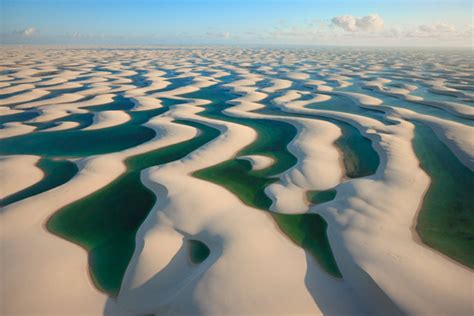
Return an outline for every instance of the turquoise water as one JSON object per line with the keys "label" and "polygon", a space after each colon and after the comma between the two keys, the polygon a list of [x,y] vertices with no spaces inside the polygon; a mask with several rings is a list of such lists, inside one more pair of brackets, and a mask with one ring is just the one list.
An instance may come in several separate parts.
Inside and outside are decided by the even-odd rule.
{"label": "turquoise water", "polygon": [[382,111],[378,111],[366,109],[360,107],[356,105],[353,101],[348,98],[342,96],[334,95],[330,95],[331,99],[326,101],[309,104],[307,108],[323,110],[327,110],[339,112],[355,114],[356,115],[368,117],[376,120],[383,124],[388,125],[392,125],[393,123],[385,119],[384,116],[385,115]]}
{"label": "turquoise water", "polygon": [[152,129],[140,125],[153,117],[165,112],[168,108],[162,108],[153,110],[136,112],[129,112],[131,120],[123,124],[107,128],[95,130],[69,130],[52,132],[36,133],[32,133],[8,138],[0,140],[0,155],[24,154],[39,155],[46,157],[80,157],[115,152],[139,145],[153,138],[156,134]]}
{"label": "turquoise water", "polygon": [[24,90],[16,92],[15,92],[4,94],[0,94],[0,100],[6,99],[18,95],[29,92],[33,91],[30,89],[26,89],[28,90]]}
{"label": "turquoise water", "polygon": [[71,114],[66,117],[60,118],[46,122],[38,123],[28,123],[28,125],[32,125],[38,127],[34,132],[39,131],[56,126],[62,122],[75,122],[79,124],[78,126],[73,128],[69,129],[69,131],[81,129],[91,125],[93,122],[94,113],[82,113],[80,114]]}
{"label": "turquoise water", "polygon": [[57,160],[42,158],[38,164],[38,166],[45,174],[44,178],[37,183],[27,188],[7,197],[0,201],[0,206],[5,206],[10,204],[46,191],[65,183],[71,179],[76,174],[78,170],[77,166],[72,162],[65,160]]}
{"label": "turquoise water", "polygon": [[421,166],[431,178],[430,186],[424,198],[417,220],[416,229],[423,242],[459,262],[474,269],[474,199],[473,195],[474,181],[474,172],[463,165],[445,144],[441,142],[430,128],[417,123],[413,145]]}
{"label": "turquoise water", "polygon": [[193,263],[198,264],[203,262],[210,254],[210,249],[202,242],[198,240],[194,240],[192,239],[188,241],[190,250],[190,258]]}
{"label": "turquoise water", "polygon": [[132,80],[132,82],[131,84],[139,88],[142,88],[150,85],[151,81],[146,77],[143,76],[149,72],[145,70],[134,70],[138,73],[135,75],[131,75],[133,76],[125,77]]}
{"label": "turquoise water", "polygon": [[331,190],[321,191],[308,191],[307,194],[307,198],[310,203],[314,205],[320,204],[331,201],[332,200],[336,197],[337,191],[333,189],[329,189]]}
{"label": "turquoise water", "polygon": [[150,91],[146,94],[151,94],[157,92],[161,92],[170,91],[180,87],[185,86],[191,84],[191,83],[193,79],[192,77],[187,77],[183,78],[168,78],[165,80],[171,83],[166,87],[161,89],[153,90]]}
{"label": "turquoise water", "polygon": [[118,293],[125,270],[133,254],[135,247],[135,236],[138,229],[154,205],[156,198],[154,194],[141,183],[140,172],[147,168],[180,159],[219,135],[218,131],[205,125],[187,121],[176,121],[177,123],[189,125],[199,129],[202,133],[193,139],[129,158],[125,162],[127,169],[125,173],[108,185],[84,198],[65,207],[54,214],[47,223],[49,231],[59,236],[84,247],[89,252],[89,266],[92,277],[96,286],[103,291],[113,296]]}
{"label": "turquoise water", "polygon": [[[276,182],[277,178],[270,177],[282,172],[295,165],[298,160],[288,151],[287,146],[297,134],[296,128],[289,124],[280,121],[253,119],[235,118],[224,115],[221,111],[230,106],[224,102],[236,97],[218,87],[212,87],[187,95],[187,97],[207,99],[213,102],[205,106],[206,110],[199,115],[237,123],[251,127],[259,134],[257,140],[238,152],[235,157],[243,155],[262,155],[272,157],[275,162],[272,166],[258,171],[253,171],[250,162],[235,158],[195,172],[192,176],[222,185],[235,194],[247,205],[264,210],[268,212],[272,202],[269,197],[265,194],[264,189],[272,183]],[[324,270],[336,277],[342,277],[332,253],[326,233],[327,224],[323,218],[316,214],[301,214],[295,215],[270,213],[280,229],[296,244],[308,251],[316,260]]]}
{"label": "turquoise water", "polygon": [[[121,125],[109,128],[92,131],[82,131],[81,128],[88,126],[92,123],[93,113],[74,114],[58,119],[43,123],[29,123],[37,126],[39,132],[7,138],[0,140],[0,154],[4,155],[17,154],[29,154],[42,156],[38,166],[45,173],[45,177],[39,182],[32,186],[3,199],[0,205],[4,206],[20,200],[49,190],[67,182],[78,172],[75,164],[63,159],[70,157],[82,157],[97,154],[101,154],[119,151],[142,143],[154,137],[156,133],[150,128],[139,126],[151,118],[168,110],[170,106],[180,102],[173,100],[165,100],[163,108],[153,110],[137,112],[129,112],[132,117],[131,121]],[[61,121],[74,121],[80,123],[78,127],[66,131],[48,132],[40,132],[41,130],[55,126]],[[128,99],[119,96],[109,105],[114,106],[126,106]],[[19,117],[25,119],[25,115]]]}
{"label": "turquoise water", "polygon": [[[128,111],[132,109],[135,105],[135,103],[131,100],[119,94],[112,99],[114,100],[110,103],[101,105],[87,107],[87,110],[95,112],[98,111],[104,111],[117,110]],[[129,114],[131,114],[130,111]]]}
{"label": "turquoise water", "polygon": [[[234,193],[247,205],[268,211],[271,205],[271,201],[263,190],[277,179],[270,177],[284,171],[296,164],[296,158],[288,151],[287,146],[296,135],[296,128],[287,123],[271,120],[235,118],[224,115],[221,111],[230,106],[224,102],[236,97],[219,87],[210,87],[185,96],[185,97],[206,99],[212,101],[212,104],[203,106],[207,109],[199,114],[208,117],[233,122],[251,127],[256,130],[259,136],[255,142],[240,151],[236,156],[257,154],[271,157],[275,160],[275,164],[268,168],[258,171],[252,171],[250,162],[237,159],[233,159],[205,169],[195,172],[193,176],[222,185]],[[271,213],[280,228],[291,240],[308,251],[321,265],[328,272],[335,276],[342,277],[334,258],[326,234],[327,223],[317,214],[288,215]],[[369,140],[361,135],[357,129],[346,123],[330,119],[323,118],[340,126],[343,130],[343,135],[338,141],[338,146],[343,150],[347,176],[356,178],[373,174],[378,166],[379,159]],[[327,202],[331,196],[326,196]]]}
{"label": "turquoise water", "polygon": [[[320,120],[332,123],[340,128],[343,134],[336,141],[335,145],[342,153],[345,172],[346,176],[350,178],[357,178],[371,175],[375,173],[379,165],[380,161],[379,157],[372,145],[372,141],[361,134],[358,129],[343,121],[319,115],[290,113],[291,116],[298,117]],[[284,116],[289,114],[276,108],[272,109],[258,110],[257,112],[264,114]]]}
{"label": "turquoise water", "polygon": [[376,171],[379,165],[380,161],[378,154],[374,149],[370,140],[362,135],[356,128],[349,124],[334,120],[329,119],[328,121],[332,122],[340,127],[342,131],[342,136],[336,141],[336,145],[339,147],[343,154],[343,162],[345,167],[346,175],[350,178],[356,178],[373,175]]}
{"label": "turquoise water", "polygon": [[[50,232],[81,246],[88,251],[90,275],[98,288],[112,296],[118,293],[125,270],[134,251],[136,233],[157,200],[155,195],[140,182],[140,172],[146,168],[180,159],[218,136],[218,130],[205,125],[188,121],[177,122],[197,128],[202,132],[194,139],[129,158],[125,162],[127,170],[122,176],[98,191],[61,209],[48,220],[47,227]],[[4,199],[0,205],[4,206],[54,188],[67,182],[77,173],[77,165],[65,159],[71,157],[84,157],[115,152],[136,146],[159,136],[152,129],[142,126],[151,118],[164,113],[172,106],[183,101],[162,98],[165,108],[138,112],[131,110],[136,104],[119,92],[110,103],[86,108],[93,113],[74,114],[44,123],[27,123],[38,127],[33,133],[0,140],[0,155],[25,154],[41,155],[39,166],[46,174],[45,178],[36,184]],[[422,167],[433,180],[423,202],[415,228],[425,244],[469,267],[474,268],[473,235],[474,227],[473,172],[466,168],[436,136],[428,127],[418,124],[413,145]],[[232,117],[222,112],[231,106],[225,102],[237,97],[219,84],[184,96],[209,100],[212,104],[204,105],[200,116],[248,126],[258,132],[258,139],[238,152],[234,158],[193,173],[195,177],[221,185],[241,199],[247,205],[268,212],[272,202],[263,190],[278,180],[276,176],[294,166],[297,160],[287,147],[297,134],[296,128],[288,123],[271,119],[253,119]],[[296,79],[290,88],[274,93],[259,102],[267,107],[255,112],[264,114],[322,120],[337,125],[343,132],[335,144],[342,154],[345,172],[347,178],[358,178],[373,175],[381,163],[371,140],[363,136],[359,130],[345,121],[317,115],[286,113],[271,104],[271,100],[292,88],[311,93],[300,97],[300,101],[314,97],[314,91]],[[315,259],[324,271],[335,277],[342,277],[327,237],[327,222],[318,214],[278,214],[269,212],[281,232]],[[382,99],[386,105],[407,109],[472,126],[474,121],[457,117],[446,111],[384,95],[371,90],[361,88],[359,78],[350,78],[354,86],[340,89],[334,80],[327,83],[338,91],[353,91]],[[394,123],[385,119],[383,111],[364,109],[346,97],[328,92],[332,100],[307,105],[308,108],[355,114],[372,118],[387,126]],[[94,131],[81,131],[91,123],[94,113],[108,110],[126,110],[132,117],[130,121],[122,125]],[[191,237],[188,241],[190,261],[196,265],[209,258],[210,248],[201,241]],[[263,155],[275,159],[274,165],[255,172],[248,161],[236,159],[239,155]],[[307,200],[313,206],[336,199],[336,189],[323,191],[307,191]],[[168,87],[151,91],[146,94],[168,91],[190,84],[193,78],[175,78],[178,73],[169,70],[166,77],[172,84]],[[39,116],[35,108],[22,113],[0,116],[0,124],[17,121],[24,122]],[[145,76],[147,70],[137,69],[137,74],[128,77],[136,87],[147,87],[151,83]],[[436,95],[421,87],[412,94],[439,100],[461,101],[457,97]],[[68,131],[41,132],[64,121],[79,122],[79,126]],[[78,92],[91,86],[86,85],[79,88],[57,90],[34,101],[51,99],[64,93]],[[299,64],[281,66],[277,77],[287,79],[286,72]],[[327,69],[326,74],[312,73],[311,78],[324,80],[336,69]],[[262,73],[265,79],[256,84],[259,90],[271,85],[270,78]],[[236,73],[219,79],[225,84],[240,78]],[[71,82],[93,78],[89,72]],[[115,74],[120,72],[102,67],[93,68]],[[247,68],[255,72],[262,63],[255,63]],[[1,99],[25,92],[0,96]],[[81,101],[89,100],[94,96],[85,96]],[[133,63],[122,63],[132,69]],[[204,76],[213,72],[203,72]]]}
{"label": "turquoise water", "polygon": [[4,123],[13,122],[23,122],[34,118],[38,116],[39,112],[32,110],[29,110],[18,113],[7,115],[0,116],[0,129]]}
{"label": "turquoise water", "polygon": [[437,108],[430,106],[402,100],[396,97],[387,95],[370,89],[364,89],[357,86],[349,86],[351,87],[344,88],[344,90],[352,92],[360,93],[371,96],[375,97],[383,101],[382,105],[391,106],[398,108],[406,109],[417,112],[417,113],[430,115],[439,118],[443,119],[447,119],[465,124],[467,125],[474,126],[474,121],[460,117],[459,117],[447,111]]}

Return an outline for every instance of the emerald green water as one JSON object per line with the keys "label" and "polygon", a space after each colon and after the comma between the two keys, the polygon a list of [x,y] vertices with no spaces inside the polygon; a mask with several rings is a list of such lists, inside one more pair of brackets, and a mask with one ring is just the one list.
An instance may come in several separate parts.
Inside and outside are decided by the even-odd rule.
{"label": "emerald green water", "polygon": [[324,203],[332,200],[336,197],[337,191],[335,190],[326,190],[324,191],[308,191],[307,194],[307,198],[310,203],[315,205]]}
{"label": "emerald green water", "polygon": [[69,131],[81,129],[91,125],[93,123],[93,119],[94,113],[81,113],[79,114],[72,114],[64,118],[60,118],[46,122],[36,123],[28,123],[28,125],[33,125],[37,127],[36,131],[39,131],[56,126],[61,122],[76,122],[80,125],[69,130]]}
{"label": "emerald green water", "polygon": [[[365,137],[353,126],[343,121],[315,114],[307,114],[291,113],[291,116],[320,120],[332,123],[340,128],[342,132],[341,136],[337,139],[335,143],[342,153],[346,176],[350,178],[357,178],[371,175],[375,173],[379,165],[380,160],[378,154],[373,148],[371,140]],[[288,113],[274,108],[274,109],[257,110],[259,113],[273,115],[288,115]]]}
{"label": "emerald green water", "polygon": [[199,129],[202,133],[193,139],[129,158],[125,162],[127,170],[123,175],[102,189],[60,210],[51,217],[47,224],[47,228],[53,233],[61,237],[84,247],[89,252],[89,265],[92,278],[98,288],[112,295],[116,295],[120,289],[121,281],[135,248],[135,236],[138,229],[155,203],[155,195],[141,183],[140,172],[144,169],[180,159],[205,144],[219,135],[218,130],[204,125],[189,121],[175,121],[179,123],[189,125]]}
{"label": "emerald green water", "polygon": [[0,206],[5,206],[23,199],[33,196],[51,189],[67,182],[77,173],[78,169],[74,163],[66,160],[56,160],[44,158],[39,161],[38,166],[45,174],[44,178],[37,183],[27,188],[7,197],[0,201]]}
{"label": "emerald green water", "polygon": [[190,252],[190,258],[193,263],[198,264],[203,262],[210,254],[210,249],[202,242],[198,240],[192,240],[192,239],[187,242],[189,242]]}
{"label": "emerald green water", "polygon": [[[91,276],[98,288],[112,295],[117,295],[126,268],[134,251],[136,232],[155,202],[155,195],[140,183],[140,170],[179,159],[219,135],[218,131],[202,124],[181,122],[199,128],[203,133],[195,139],[131,158],[126,161],[127,170],[125,174],[104,188],[60,210],[48,221],[47,226],[50,231],[85,248],[89,254],[89,263]],[[297,160],[286,148],[298,131],[291,124],[273,120],[236,118],[225,115],[222,111],[231,106],[224,102],[237,96],[219,87],[211,87],[185,96],[212,100],[212,104],[206,105],[200,115],[207,117],[246,125],[256,130],[259,136],[256,141],[240,151],[238,155],[262,155],[274,158],[275,163],[265,170],[253,171],[248,161],[233,159],[196,173],[197,177],[202,171],[202,178],[223,185],[242,199],[248,205],[268,211],[271,201],[264,192],[265,187],[277,180],[272,177],[295,165]],[[0,140],[0,154],[34,154],[46,157],[65,157],[84,156],[112,152],[135,146],[153,137],[155,132],[141,125],[150,118],[166,111],[169,105],[182,102],[164,98],[165,108],[138,112],[129,112],[132,118],[129,122],[115,127],[94,131],[73,130],[43,133],[33,133]],[[305,249],[317,260],[323,269],[334,276],[341,277],[326,235],[327,224],[322,217],[316,214],[289,215],[271,213],[280,228],[293,242]],[[344,153],[353,152],[347,159],[352,165],[350,174],[355,177],[369,173],[371,159],[365,159],[362,152],[371,146],[370,141],[362,137],[355,128],[347,124],[344,135],[339,141]],[[63,161],[60,169],[58,161],[44,157],[44,161],[54,162],[57,166],[43,166],[55,170],[45,182],[21,192],[14,199],[18,200],[52,188],[65,182],[76,173]],[[205,259],[205,245],[191,243],[191,260],[196,263]],[[90,110],[109,110],[132,106],[126,99],[115,98],[113,103]],[[74,120],[86,127],[91,121],[91,114],[74,114],[61,120]],[[39,129],[46,128],[55,122],[39,123]]]}
{"label": "emerald green water", "polygon": [[[31,123],[37,126],[39,130],[51,127],[61,121],[73,121],[78,122],[80,126],[70,130],[46,132],[35,132],[3,139],[0,140],[0,155],[24,154],[39,155],[45,157],[79,157],[116,152],[139,145],[153,138],[157,134],[152,129],[141,125],[147,122],[151,118],[157,116],[169,110],[169,107],[182,102],[178,100],[167,99],[163,101],[163,107],[161,108],[143,111],[127,111],[131,119],[123,124],[107,128],[95,130],[80,130],[92,123],[92,113],[76,114],[44,123]],[[97,111],[104,110],[104,107],[111,107],[130,108],[134,103],[128,99],[118,95],[110,105],[97,106]]]}
{"label": "emerald green water", "polygon": [[[76,114],[43,123],[29,123],[37,126],[38,131],[54,126],[61,121],[74,121],[79,123],[79,127],[67,131],[47,132],[36,132],[0,140],[0,155],[21,154],[30,154],[43,156],[37,166],[45,172],[45,177],[38,183],[12,195],[0,201],[0,206],[4,206],[51,189],[65,183],[77,173],[76,164],[60,158],[71,156],[76,156],[80,157],[89,155],[107,153],[122,150],[139,144],[155,136],[155,132],[151,129],[139,125],[144,123],[152,117],[167,111],[170,105],[180,102],[173,100],[167,100],[162,108],[148,111],[136,112],[129,112],[133,119],[125,124],[109,128],[92,131],[83,131],[79,129],[92,124],[93,113]],[[114,106],[129,107],[131,103],[129,99],[118,96],[110,105]],[[22,119],[29,119],[34,111],[28,111],[15,116],[15,120]],[[7,116],[7,121],[13,118]]]}
{"label": "emerald green water", "polygon": [[[154,195],[142,186],[139,179],[139,171],[149,166],[174,160],[200,146],[193,141],[186,144],[164,149],[161,158],[152,154],[148,157],[138,156],[127,161],[127,166],[138,173],[133,176],[126,177],[124,181],[120,181],[106,194],[97,192],[82,201],[79,208],[69,206],[65,209],[76,210],[76,213],[62,212],[52,217],[50,228],[65,238],[77,242],[90,251],[91,275],[99,287],[111,293],[118,291],[122,274],[134,249],[134,238],[129,233],[138,227],[154,202]],[[66,131],[50,132],[36,132],[0,140],[0,155],[17,154],[31,154],[43,156],[38,166],[47,174],[39,183],[8,197],[1,202],[3,206],[54,188],[70,180],[78,172],[75,164],[66,160],[57,160],[63,157],[81,157],[118,151],[138,145],[154,137],[156,133],[151,129],[140,125],[152,118],[168,110],[169,106],[181,102],[174,100],[166,100],[163,108],[146,111],[130,112],[131,120],[119,126],[93,131],[83,131],[78,128]],[[59,121],[67,120],[80,122],[80,128],[89,125],[92,120],[92,113],[76,114],[49,122],[36,124],[39,130],[53,126]],[[115,98],[108,108],[101,107],[96,110],[114,109],[110,107],[130,108],[130,100],[123,98]],[[134,210],[135,206],[142,207],[139,211],[130,212],[130,218],[124,215],[125,208]],[[102,207],[108,200],[115,201],[111,205],[112,209]],[[129,197],[134,192],[139,192],[136,196],[139,200]],[[112,234],[122,229],[124,234]],[[103,230],[102,234],[96,231]],[[114,215],[109,217],[111,211]],[[191,146],[189,150],[186,146]]]}
{"label": "emerald green water", "polygon": [[447,119],[471,126],[474,124],[472,120],[464,118],[457,116],[446,110],[410,101],[401,99],[394,96],[388,95],[370,88],[364,88],[354,85],[353,85],[340,90],[359,93],[377,98],[383,101],[382,105],[391,107],[407,109],[418,113],[432,116],[437,117],[443,119]]}
{"label": "emerald green water", "polygon": [[[198,115],[210,118],[244,125],[253,128],[258,134],[258,138],[251,144],[239,152],[238,156],[255,154],[267,156],[275,159],[275,163],[268,168],[259,171],[255,171],[254,174],[265,176],[275,175],[284,171],[296,164],[297,160],[295,156],[288,151],[287,146],[296,135],[297,131],[293,125],[283,122],[265,119],[256,119],[238,118],[225,115],[222,111],[232,106],[224,102],[238,97],[220,87],[213,87],[202,89],[196,92],[184,95],[182,97],[203,99],[211,101],[212,103],[204,106],[205,110]],[[242,166],[241,161],[237,160],[237,165]]]}
{"label": "emerald green water", "polygon": [[293,242],[304,249],[313,256],[322,268],[328,273],[335,277],[342,278],[342,275],[338,267],[330,246],[327,236],[327,223],[319,214],[286,214],[272,213],[273,217],[280,228]]}
{"label": "emerald green water", "polygon": [[[189,122],[181,122],[199,128],[203,133],[195,139],[126,160],[127,172],[108,186],[58,211],[47,223],[49,231],[82,246],[88,250],[91,276],[98,288],[112,295],[117,294],[123,275],[134,250],[136,232],[155,202],[155,196],[140,182],[140,171],[146,168],[179,159],[218,135],[218,131],[200,124]],[[224,185],[242,199],[246,204],[265,210],[269,209],[271,201],[264,192],[265,187],[277,180],[273,177],[296,164],[296,158],[288,151],[287,146],[296,135],[296,128],[288,123],[264,119],[252,119],[236,118],[225,115],[221,112],[230,106],[224,101],[237,97],[219,87],[211,87],[186,96],[211,100],[212,104],[206,105],[200,115],[245,125],[255,129],[259,136],[257,140],[240,151],[238,155],[249,155],[256,154],[272,157],[276,162],[264,170],[252,171],[249,161],[233,159],[207,169],[207,176],[210,181]],[[1,154],[33,154],[51,157],[85,156],[117,151],[137,145],[155,136],[153,131],[141,125],[150,118],[165,112],[167,108],[138,112],[129,112],[132,117],[131,121],[115,127],[94,131],[83,131],[76,129],[67,131],[29,134],[10,138],[0,141]],[[335,276],[341,276],[331,251],[326,234],[327,225],[323,218],[316,214],[289,215],[272,213],[273,218],[285,234],[294,242],[308,251],[326,271]],[[53,172],[54,177],[16,196],[16,200],[36,194],[66,182],[72,175],[71,170],[65,165]],[[109,110],[132,106],[124,99],[116,98],[113,103],[92,110]],[[77,120],[83,127],[90,123],[91,115],[70,115],[66,120]],[[203,247],[192,245],[192,262],[198,262],[205,252]],[[348,138],[346,151],[350,150],[355,139]],[[352,169],[360,172],[364,166],[356,163]],[[162,100],[166,103],[179,103],[175,100]],[[49,127],[43,123],[39,128]],[[350,160],[358,157],[356,152]],[[55,147],[47,147],[54,142]]]}
{"label": "emerald green water", "polygon": [[362,108],[356,105],[353,101],[348,98],[341,96],[332,94],[330,95],[331,99],[326,101],[313,103],[306,106],[308,108],[312,109],[327,110],[346,113],[349,113],[362,116],[369,117],[387,125],[391,125],[392,123],[386,120],[385,120],[383,112]]}
{"label": "emerald green water", "polygon": [[356,128],[349,124],[329,119],[328,121],[335,123],[342,129],[342,136],[336,140],[336,144],[343,153],[343,161],[345,168],[347,177],[352,178],[357,178],[369,176],[375,173],[379,165],[380,161],[378,154],[374,149],[370,140],[362,135]]}
{"label": "emerald green water", "polygon": [[[225,187],[236,195],[247,205],[264,210],[269,211],[272,201],[265,193],[264,189],[279,179],[269,177],[286,170],[296,164],[297,160],[288,150],[287,146],[297,134],[296,128],[290,124],[282,122],[269,120],[234,118],[226,116],[220,112],[231,105],[223,103],[234,96],[217,88],[209,88],[185,96],[195,98],[206,99],[213,102],[205,106],[206,110],[200,113],[200,115],[227,121],[234,122],[251,127],[258,133],[258,138],[252,143],[237,153],[236,157],[243,155],[263,155],[272,157],[275,161],[273,165],[263,170],[253,171],[250,162],[234,158],[211,167],[196,171],[192,176],[218,184]],[[323,218],[316,214],[281,214],[270,212],[279,227],[292,241],[310,253],[317,261],[325,271],[336,277],[342,277],[330,247],[326,232],[327,224]]]}
{"label": "emerald green water", "polygon": [[[194,139],[126,159],[127,172],[102,189],[60,210],[49,219],[47,226],[50,231],[85,248],[89,255],[90,274],[98,288],[112,295],[117,295],[124,274],[135,248],[136,233],[156,201],[156,196],[140,182],[140,172],[146,168],[180,159],[220,134],[217,130],[204,125],[187,121],[177,121],[198,128],[203,132]],[[77,172],[77,166],[63,158],[70,157],[81,157],[118,151],[139,145],[156,136],[154,131],[141,125],[149,119],[166,111],[168,107],[161,109],[139,112],[130,111],[131,121],[115,127],[93,131],[80,131],[92,123],[93,113],[75,114],[45,123],[27,123],[38,127],[33,133],[0,140],[0,155],[31,154],[43,156],[38,165],[47,175],[36,184],[8,197],[0,202],[1,207],[54,188],[70,180]],[[474,185],[474,173],[463,165],[427,126],[417,124],[413,145],[422,167],[429,175],[432,181],[423,201],[415,228],[424,243],[470,268],[474,268],[474,200],[472,196]],[[276,175],[287,170],[296,164],[296,159],[286,147],[296,135],[296,129],[290,124],[269,119],[249,119],[229,117],[221,111],[231,106],[224,102],[236,97],[217,85],[186,96],[213,101],[198,115],[252,127],[258,134],[258,139],[237,153],[235,158],[196,172],[194,176],[223,186],[240,198],[245,204],[268,212],[273,201],[263,191],[277,180]],[[336,277],[342,277],[327,237],[327,222],[318,214],[281,214],[269,212],[281,231],[296,244],[306,250],[326,272]],[[271,110],[265,108],[261,113],[310,118],[331,122],[341,128],[342,134],[335,144],[342,153],[346,177],[357,178],[373,175],[379,166],[379,158],[370,141],[353,126],[343,121],[315,115],[290,114],[271,106],[270,101],[281,92],[272,95],[261,103],[267,102]],[[346,88],[337,88],[336,82],[328,81],[329,85],[341,91],[352,91],[378,97],[384,101],[384,106],[406,109],[472,126],[472,120],[457,117],[448,111],[400,99],[360,87],[357,79],[349,79],[356,84]],[[348,99],[333,95],[330,101],[313,104],[308,107],[371,117],[387,125],[393,123],[386,120],[383,113],[362,108]],[[211,251],[202,241],[192,239],[188,241],[190,261],[198,265],[209,257]],[[119,94],[111,103],[87,108],[91,112],[110,110],[131,110],[135,103]],[[274,159],[275,164],[262,170],[253,171],[250,162],[236,158],[242,155],[263,155]],[[334,189],[323,191],[307,191],[307,199],[313,206],[333,200],[337,193]],[[40,114],[31,109],[22,113],[0,116],[0,123],[30,120]],[[78,127],[65,131],[43,133],[38,131],[54,126],[63,121],[74,121],[80,123]],[[193,78],[169,78],[171,86],[148,92],[167,91],[189,84]],[[145,87],[150,84],[143,70],[137,70],[138,74],[128,77],[136,87]],[[64,93],[81,91],[89,86],[79,88],[57,90],[34,101],[50,99]],[[454,97],[433,96],[425,87],[411,94],[462,102]],[[296,80],[291,88],[315,92]],[[235,75],[218,79],[224,82],[236,80]],[[270,85],[270,80],[258,82],[260,88]],[[4,99],[27,91],[0,96]],[[260,64],[255,62],[251,68],[253,73]],[[288,67],[281,66],[283,79]],[[37,76],[53,75],[58,72],[47,72]],[[103,68],[113,74],[120,72]],[[169,99],[164,101],[172,103],[177,101]],[[312,97],[306,94],[302,99]],[[203,75],[211,74],[202,70]],[[326,75],[319,78],[327,80]]]}
{"label": "emerald green water", "polygon": [[44,157],[69,157],[86,156],[109,153],[119,151],[136,146],[149,140],[155,136],[155,132],[151,129],[140,125],[151,119],[150,118],[165,112],[168,108],[153,109],[155,110],[130,112],[131,120],[123,124],[107,128],[95,130],[70,130],[40,133],[32,133],[4,139],[0,140],[0,154],[4,155],[23,154],[40,155]]}
{"label": "emerald green water", "polygon": [[474,181],[474,172],[464,166],[444,143],[440,141],[431,129],[421,124],[417,124],[413,143],[416,154],[420,161],[421,166],[431,178],[431,184],[425,196],[417,219],[416,230],[424,243],[468,267],[474,268],[474,199],[473,195]]}
{"label": "emerald green water", "polygon": [[29,110],[28,111],[24,111],[20,113],[5,115],[0,116],[0,126],[4,124],[4,123],[13,122],[21,122],[29,120],[34,118],[38,116],[40,112]]}
{"label": "emerald green water", "polygon": [[[271,199],[265,194],[264,189],[269,185],[277,181],[277,178],[270,178],[251,170],[251,165],[248,161],[233,159],[211,167],[197,171],[192,175],[198,178],[222,185],[241,199],[246,205],[268,211],[272,203]],[[332,253],[326,233],[327,222],[317,214],[282,214],[270,212],[281,230],[294,242],[309,252],[317,261],[325,271],[337,277],[341,277],[337,264]]]}
{"label": "emerald green water", "polygon": [[[131,99],[125,97],[122,95],[118,95],[114,97],[112,102],[107,104],[100,105],[87,107],[87,110],[92,111],[101,111],[120,110],[127,111],[132,109],[135,105],[135,103],[130,100]],[[127,113],[131,114],[130,112]]]}
{"label": "emerald green water", "polygon": [[272,203],[271,199],[264,193],[265,187],[277,181],[277,178],[268,178],[251,170],[251,165],[248,161],[236,159],[232,159],[208,168],[197,171],[192,175],[195,177],[222,185],[235,194],[247,205],[264,210],[268,210]]}

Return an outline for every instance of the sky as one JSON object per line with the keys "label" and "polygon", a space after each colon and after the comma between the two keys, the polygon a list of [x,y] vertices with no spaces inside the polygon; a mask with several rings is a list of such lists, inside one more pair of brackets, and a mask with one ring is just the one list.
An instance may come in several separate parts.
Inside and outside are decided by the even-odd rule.
{"label": "sky", "polygon": [[473,47],[473,0],[291,0],[147,0],[0,0],[0,38],[2,44],[136,45],[264,45],[411,46]]}

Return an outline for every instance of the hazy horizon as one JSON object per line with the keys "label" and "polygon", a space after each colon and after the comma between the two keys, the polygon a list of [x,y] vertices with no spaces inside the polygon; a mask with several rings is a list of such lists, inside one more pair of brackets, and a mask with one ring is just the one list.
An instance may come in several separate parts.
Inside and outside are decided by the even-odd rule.
{"label": "hazy horizon", "polygon": [[463,0],[447,1],[421,0],[414,1],[398,0],[388,2],[339,0],[330,2],[301,0],[295,1],[275,0],[253,1],[243,0],[239,1],[165,0],[148,1],[102,0],[95,1],[59,0],[34,1],[30,0],[4,0],[1,4],[1,44],[82,45],[124,45],[131,46],[182,45],[233,45],[285,46],[289,45],[320,46],[434,47],[472,47],[473,32],[472,13],[472,2]]}

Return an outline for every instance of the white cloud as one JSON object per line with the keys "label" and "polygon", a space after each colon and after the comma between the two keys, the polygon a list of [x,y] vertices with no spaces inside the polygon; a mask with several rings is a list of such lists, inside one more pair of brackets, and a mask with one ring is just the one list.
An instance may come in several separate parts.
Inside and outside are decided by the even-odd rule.
{"label": "white cloud", "polygon": [[[423,46],[464,46],[472,41],[474,34],[474,25],[457,26],[446,23],[434,23],[423,25],[409,25],[385,24],[383,18],[375,13],[360,17],[350,15],[336,16],[329,21],[317,20],[302,21],[298,24],[278,23],[269,30],[261,33],[260,38],[262,42],[294,44],[330,44],[356,45]],[[252,38],[256,38],[257,34],[249,33]]]}
{"label": "white cloud", "polygon": [[37,29],[33,27],[29,27],[25,29],[18,32],[16,32],[23,36],[28,37],[34,36],[37,32]]}
{"label": "white cloud", "polygon": [[331,21],[334,25],[342,28],[347,31],[352,31],[350,32],[356,31],[356,18],[353,16],[347,15],[342,16],[334,17]]}
{"label": "white cloud", "polygon": [[382,18],[377,14],[370,14],[363,17],[357,17],[350,15],[346,15],[334,17],[331,21],[332,25],[339,27],[349,32],[374,32],[383,30],[384,26],[384,22]]}
{"label": "white cloud", "polygon": [[453,33],[457,31],[455,27],[451,25],[444,23],[436,23],[438,24],[425,25],[421,25],[418,27],[419,31],[427,33]]}
{"label": "white cloud", "polygon": [[455,26],[450,24],[444,23],[435,23],[431,24],[420,25],[416,27],[412,28],[408,28],[400,33],[400,37],[425,39],[450,41],[457,40],[464,40],[467,42],[473,34],[472,26],[467,25],[463,27],[461,26]]}
{"label": "white cloud", "polygon": [[228,32],[207,32],[206,35],[208,37],[214,38],[229,39],[231,36],[232,35]]}

